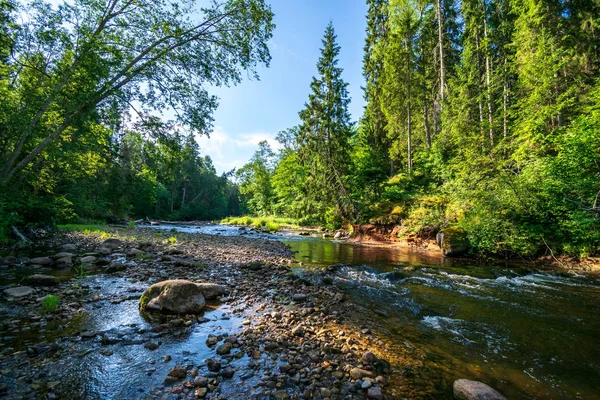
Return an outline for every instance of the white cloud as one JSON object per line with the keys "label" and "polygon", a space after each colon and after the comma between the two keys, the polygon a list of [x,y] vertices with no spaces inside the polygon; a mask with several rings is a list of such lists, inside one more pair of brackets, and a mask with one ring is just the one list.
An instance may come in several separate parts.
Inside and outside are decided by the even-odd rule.
{"label": "white cloud", "polygon": [[264,132],[240,133],[232,133],[226,132],[222,126],[216,126],[210,136],[201,136],[197,138],[201,154],[210,156],[218,173],[227,172],[234,168],[240,168],[249,160],[257,149],[260,142],[266,140],[274,150],[280,149],[280,145],[275,139],[276,134]]}

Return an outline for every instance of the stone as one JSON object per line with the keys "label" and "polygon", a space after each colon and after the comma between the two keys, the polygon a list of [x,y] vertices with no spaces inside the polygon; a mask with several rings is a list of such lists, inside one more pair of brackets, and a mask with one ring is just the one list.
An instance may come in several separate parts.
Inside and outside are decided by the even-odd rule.
{"label": "stone", "polygon": [[275,391],[272,396],[275,397],[276,400],[290,400],[290,397],[286,390],[279,390],[277,391]]}
{"label": "stone", "polygon": [[205,398],[207,394],[208,390],[206,387],[200,387],[202,388],[197,388],[194,393],[194,396],[197,398]]}
{"label": "stone", "polygon": [[372,386],[374,387],[370,387],[367,392],[367,398],[373,399],[376,400],[383,400],[383,394],[380,388],[378,387]]}
{"label": "stone", "polygon": [[292,334],[295,336],[301,337],[304,336],[305,330],[304,332],[304,328],[300,325],[299,325],[292,329]]}
{"label": "stone", "polygon": [[58,268],[71,268],[73,265],[72,257],[63,257],[61,258],[56,260],[55,262],[55,266]]}
{"label": "stone", "polygon": [[205,300],[199,287],[193,282],[185,280],[167,280],[155,284],[149,287],[140,298],[139,307],[140,311],[157,311],[174,314],[196,314],[201,313],[205,305]]}
{"label": "stone", "polygon": [[31,264],[45,266],[52,264],[52,259],[49,257],[37,257],[29,260],[29,264]]}
{"label": "stone", "polygon": [[368,351],[364,353],[362,357],[363,361],[367,362],[368,363],[373,363],[375,360],[375,356],[372,352]]}
{"label": "stone", "polygon": [[154,350],[158,349],[159,345],[156,343],[150,341],[145,344],[144,347],[150,350]]}
{"label": "stone", "polygon": [[28,296],[34,293],[35,293],[35,289],[32,288],[27,286],[17,286],[17,287],[6,289],[4,290],[4,294],[10,297],[16,298],[20,298]]}
{"label": "stone", "polygon": [[196,387],[207,387],[209,382],[208,378],[199,376],[194,379],[193,384]]}
{"label": "stone", "polygon": [[187,374],[187,373],[186,369],[180,366],[174,366],[169,372],[166,376],[177,379],[184,379]]}
{"label": "stone", "polygon": [[109,238],[102,243],[100,247],[106,248],[112,250],[114,250],[118,248],[123,246],[124,244],[121,240],[114,238]]}
{"label": "stone", "polygon": [[368,380],[363,381],[361,385],[361,389],[365,390],[369,389],[372,385],[372,384],[371,380],[367,379]]}
{"label": "stone", "polygon": [[65,244],[60,247],[60,249],[61,251],[66,252],[72,252],[77,250],[77,248],[75,244]]}
{"label": "stone", "polygon": [[343,233],[341,231],[337,231],[334,236],[334,239],[339,239],[343,237]]}
{"label": "stone", "polygon": [[96,262],[97,258],[98,257],[92,256],[86,256],[81,258],[81,263],[84,264],[91,264]]}
{"label": "stone", "polygon": [[206,341],[207,346],[211,347],[217,344],[219,340],[217,336],[209,334],[209,335]]}
{"label": "stone", "polygon": [[31,285],[38,286],[55,286],[59,284],[59,280],[55,277],[50,275],[39,274],[35,274],[25,278],[25,282]]}
{"label": "stone", "polygon": [[212,283],[197,283],[197,285],[200,289],[203,295],[206,300],[211,300],[224,293],[226,289],[224,286]]}
{"label": "stone", "polygon": [[211,359],[207,359],[205,363],[206,363],[207,367],[210,372],[219,372],[221,368],[221,362]]}
{"label": "stone", "polygon": [[454,382],[453,386],[453,390],[455,398],[461,400],[506,400],[506,398],[498,392],[489,386],[481,382],[467,379],[459,379]]}
{"label": "stone", "polygon": [[292,300],[296,302],[303,302],[307,300],[308,298],[309,297],[305,294],[295,294],[292,296]]}
{"label": "stone", "polygon": [[132,249],[128,249],[125,254],[126,254],[127,257],[136,257],[145,254],[145,252],[136,248],[130,248]]}
{"label": "stone", "polygon": [[219,355],[223,355],[230,354],[231,349],[232,347],[231,343],[226,342],[217,347],[216,352]]}
{"label": "stone", "polygon": [[373,377],[373,373],[369,371],[368,371],[358,368],[355,367],[350,370],[350,376],[355,380],[362,379],[366,377]]}
{"label": "stone", "polygon": [[57,259],[58,259],[66,257],[73,257],[74,255],[73,253],[67,252],[60,252],[51,257]]}
{"label": "stone", "polygon": [[230,367],[227,367],[222,370],[221,370],[220,374],[223,378],[228,379],[232,378],[235,372],[235,370],[234,369]]}

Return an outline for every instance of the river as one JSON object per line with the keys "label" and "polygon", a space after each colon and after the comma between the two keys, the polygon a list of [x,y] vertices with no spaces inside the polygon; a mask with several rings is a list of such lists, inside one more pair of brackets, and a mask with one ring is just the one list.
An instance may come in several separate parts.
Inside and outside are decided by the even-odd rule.
{"label": "river", "polygon": [[389,350],[391,360],[401,354],[415,361],[397,371],[397,384],[403,386],[403,391],[420,397],[443,398],[451,393],[450,387],[455,379],[466,378],[480,380],[489,384],[511,399],[600,399],[600,279],[571,273],[538,270],[519,264],[479,265],[471,261],[446,259],[426,253],[395,248],[360,245],[316,237],[301,237],[294,233],[266,234],[250,232],[227,226],[181,227],[162,226],[158,228],[221,235],[247,235],[280,240],[290,246],[306,271],[337,263],[343,264],[333,275],[335,284],[343,286],[363,311],[365,320],[370,322],[394,344]]}

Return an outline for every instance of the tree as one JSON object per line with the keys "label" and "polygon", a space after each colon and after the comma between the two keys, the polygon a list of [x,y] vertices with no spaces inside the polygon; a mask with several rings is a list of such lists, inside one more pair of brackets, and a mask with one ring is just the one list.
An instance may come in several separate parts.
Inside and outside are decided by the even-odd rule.
{"label": "tree", "polygon": [[250,212],[257,215],[271,215],[273,212],[274,201],[275,201],[272,182],[271,182],[274,169],[274,157],[275,155],[267,141],[260,141],[259,148],[254,154],[249,163],[245,165],[237,171],[236,176],[239,183],[239,189],[241,194],[248,197],[247,203]]}
{"label": "tree", "polygon": [[272,12],[263,0],[231,0],[215,2],[209,7],[197,9],[195,0],[185,0],[181,2],[117,0],[78,0],[63,3],[56,10],[44,2],[33,2],[20,12],[27,13],[27,20],[17,28],[9,28],[8,36],[14,36],[13,52],[7,74],[1,74],[3,91],[11,92],[15,98],[10,115],[2,114],[0,125],[8,137],[0,155],[0,183],[5,185],[42,155],[92,118],[108,125],[117,123],[119,113],[139,107],[146,111],[168,108],[175,110],[178,122],[199,133],[210,132],[211,114],[218,102],[203,88],[208,84],[220,85],[240,82],[242,68],[256,75],[255,68],[259,63],[269,64],[270,57],[266,43],[273,33]]}
{"label": "tree", "polygon": [[321,55],[317,64],[318,77],[313,77],[308,101],[299,115],[302,121],[299,131],[299,155],[306,168],[307,176],[308,197],[315,205],[315,211],[322,217],[328,213],[347,218],[356,217],[356,210],[345,183],[344,176],[349,170],[349,155],[348,142],[351,135],[350,115],[348,111],[349,98],[346,83],[341,76],[343,69],[337,66],[340,47],[337,43],[332,23],[327,26],[322,42]]}

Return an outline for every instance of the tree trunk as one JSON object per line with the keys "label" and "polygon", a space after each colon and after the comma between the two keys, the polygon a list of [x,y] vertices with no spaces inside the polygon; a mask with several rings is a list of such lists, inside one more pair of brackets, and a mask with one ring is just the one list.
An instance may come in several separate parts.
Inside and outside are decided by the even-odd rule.
{"label": "tree trunk", "polygon": [[440,108],[443,109],[443,103],[446,97],[445,94],[446,83],[445,78],[444,48],[444,38],[442,13],[441,4],[441,0],[436,0],[436,15],[438,23],[438,40],[440,69],[439,74],[440,72]]}
{"label": "tree trunk", "polygon": [[488,40],[487,23],[487,17],[486,2],[487,1],[483,0],[483,5],[482,9],[483,15],[484,39],[486,44],[485,49],[486,78],[486,91],[488,114],[489,133],[490,145],[492,148],[494,145],[494,138],[493,115],[492,95],[491,90],[491,71],[490,52]]}

